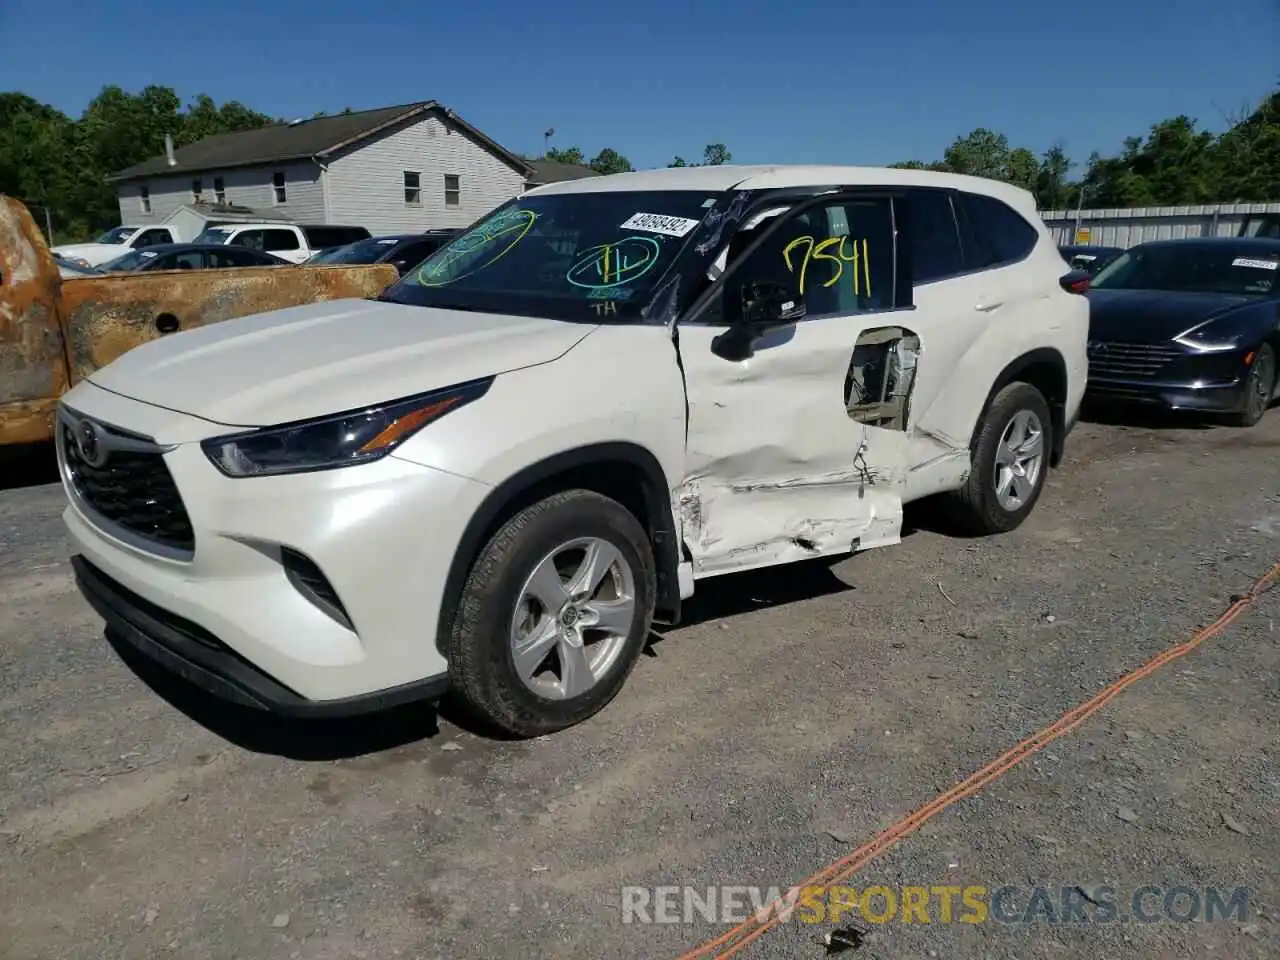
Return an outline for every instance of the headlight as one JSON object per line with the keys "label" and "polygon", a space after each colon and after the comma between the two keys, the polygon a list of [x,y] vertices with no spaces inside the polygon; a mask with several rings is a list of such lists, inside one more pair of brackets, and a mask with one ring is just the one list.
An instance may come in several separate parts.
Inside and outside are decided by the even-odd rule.
{"label": "headlight", "polygon": [[287,474],[350,466],[383,458],[418,430],[448,413],[484,395],[493,381],[491,377],[442,390],[335,415],[212,438],[202,442],[202,448],[214,465],[227,477],[243,477]]}
{"label": "headlight", "polygon": [[1222,334],[1214,333],[1211,329],[1199,328],[1195,328],[1173,338],[1173,341],[1196,351],[1204,353],[1229,351],[1235,349],[1239,346],[1240,334]]}

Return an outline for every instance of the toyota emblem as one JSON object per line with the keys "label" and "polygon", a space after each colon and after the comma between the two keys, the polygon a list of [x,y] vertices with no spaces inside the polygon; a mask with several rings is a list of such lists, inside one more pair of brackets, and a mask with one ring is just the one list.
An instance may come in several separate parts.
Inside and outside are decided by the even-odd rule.
{"label": "toyota emblem", "polygon": [[100,431],[96,424],[89,421],[81,421],[76,432],[76,442],[77,450],[82,460],[88,465],[94,467],[100,467],[104,465],[107,459],[107,451],[101,441]]}

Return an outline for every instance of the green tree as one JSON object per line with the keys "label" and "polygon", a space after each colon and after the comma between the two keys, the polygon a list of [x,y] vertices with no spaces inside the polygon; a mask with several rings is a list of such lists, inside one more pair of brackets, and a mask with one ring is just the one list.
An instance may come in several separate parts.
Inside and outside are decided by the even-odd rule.
{"label": "green tree", "polygon": [[0,93],[0,192],[16,197],[31,206],[33,215],[42,226],[51,220],[56,230],[65,231],[71,224],[80,186],[76,177],[79,160],[75,124],[64,114],[21,93]]}
{"label": "green tree", "polygon": [[601,174],[609,174],[630,172],[634,169],[628,159],[611,148],[604,148],[592,159],[588,165],[591,169]]}
{"label": "green tree", "polygon": [[668,168],[681,167],[710,166],[727,164],[732,162],[732,155],[723,143],[712,143],[705,147],[703,153],[703,159],[701,163],[691,162],[678,155],[668,164]]}
{"label": "green tree", "polygon": [[1022,147],[1011,150],[1007,155],[1004,169],[998,178],[1033,193],[1036,191],[1041,171],[1041,163],[1032,151]]}
{"label": "green tree", "polygon": [[729,164],[732,160],[732,155],[723,143],[711,143],[704,148],[703,161],[703,165],[711,166]]}
{"label": "green tree", "polygon": [[575,146],[568,148],[549,148],[542,159],[555,162],[586,166],[586,161],[584,155],[580,148]]}
{"label": "green tree", "polygon": [[[231,101],[219,106],[208,95],[200,94],[187,108],[179,129],[174,133],[176,145],[183,146],[219,134],[258,128],[272,123],[271,118],[250,109],[237,101]],[[323,112],[315,116],[325,116]]]}
{"label": "green tree", "polygon": [[1043,210],[1058,210],[1065,209],[1069,203],[1070,188],[1067,180],[1072,164],[1067,155],[1063,144],[1056,143],[1042,154],[1036,181],[1035,191],[1039,207]]}
{"label": "green tree", "polygon": [[1267,202],[1280,199],[1280,89],[1264,100],[1254,112],[1236,123],[1218,139],[1214,152],[1214,160],[1220,175],[1219,194],[1222,201]]}
{"label": "green tree", "polygon": [[943,159],[949,170],[956,173],[1002,180],[1009,170],[1010,150],[1007,137],[985,128],[977,128],[965,137],[959,137],[945,150]]}

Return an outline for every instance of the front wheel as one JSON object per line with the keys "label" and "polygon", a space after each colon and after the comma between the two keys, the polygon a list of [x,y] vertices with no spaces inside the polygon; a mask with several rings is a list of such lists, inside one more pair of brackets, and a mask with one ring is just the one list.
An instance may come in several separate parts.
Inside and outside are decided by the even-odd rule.
{"label": "front wheel", "polygon": [[1246,375],[1242,408],[1230,418],[1234,425],[1242,427],[1252,427],[1262,419],[1270,403],[1274,390],[1277,372],[1275,351],[1270,344],[1263,343],[1258,349]]}
{"label": "front wheel", "polygon": [[510,734],[527,737],[550,733],[573,725],[599,712],[616,696],[644,648],[651,622],[655,595],[655,564],[646,531],[623,505],[592,491],[571,490],[551,496],[513,515],[491,538],[471,569],[447,645],[452,685],[475,715]]}
{"label": "front wheel", "polygon": [[1030,513],[1042,492],[1048,469],[1048,454],[1052,447],[1052,422],[1047,402],[1039,390],[1025,382],[1014,382],[1003,387],[992,400],[973,443],[971,470],[965,486],[950,496],[949,507],[950,517],[968,533],[986,535],[1011,531],[1020,525]]}

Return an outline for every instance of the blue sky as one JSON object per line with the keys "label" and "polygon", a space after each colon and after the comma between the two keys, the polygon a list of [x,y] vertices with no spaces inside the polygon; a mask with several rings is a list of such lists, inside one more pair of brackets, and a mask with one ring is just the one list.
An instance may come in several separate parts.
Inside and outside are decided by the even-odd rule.
{"label": "blue sky", "polygon": [[639,167],[663,165],[675,154],[696,159],[706,142],[725,142],[738,162],[887,163],[903,159],[937,160],[952,139],[980,125],[1039,152],[1060,138],[1074,158],[1118,151],[1123,139],[1168,116],[1185,112],[1218,131],[1228,115],[1266,96],[1280,73],[1280,2],[1276,0],[1110,0],[1075,4],[1067,0],[951,0],[682,0],[473,0],[457,3],[362,0],[232,0],[205,6],[0,0],[0,89],[20,90],[76,116],[105,83],[136,91],[150,82],[174,87],[185,100],[201,92],[285,117],[435,98],[514,151],[539,152],[544,129],[555,127],[554,146],[580,145],[588,155],[611,145]]}

